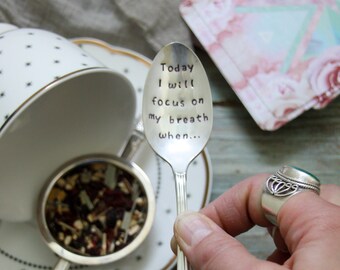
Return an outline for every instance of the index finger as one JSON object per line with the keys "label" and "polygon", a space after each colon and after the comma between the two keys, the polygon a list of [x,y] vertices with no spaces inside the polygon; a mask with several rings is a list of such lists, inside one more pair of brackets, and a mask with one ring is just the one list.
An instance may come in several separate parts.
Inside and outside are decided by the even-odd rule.
{"label": "index finger", "polygon": [[240,234],[252,228],[255,224],[261,226],[273,226],[265,217],[261,206],[261,199],[264,183],[269,176],[269,174],[259,174],[248,178],[234,186],[204,208],[200,212],[207,216],[222,228],[230,235],[235,236]]}

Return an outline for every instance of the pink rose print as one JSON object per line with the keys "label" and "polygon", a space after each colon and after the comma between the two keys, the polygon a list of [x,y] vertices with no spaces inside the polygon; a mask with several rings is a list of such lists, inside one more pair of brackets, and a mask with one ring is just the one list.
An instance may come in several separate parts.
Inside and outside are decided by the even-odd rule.
{"label": "pink rose print", "polygon": [[312,98],[313,94],[310,90],[307,83],[303,80],[299,81],[294,80],[283,74],[276,72],[272,72],[268,73],[260,73],[253,77],[249,79],[250,83],[254,89],[262,89],[257,91],[258,95],[267,107],[273,114],[275,117],[280,118],[284,117],[285,118],[290,114],[294,114],[294,111],[298,109],[305,104],[308,97]]}
{"label": "pink rose print", "polygon": [[316,96],[318,100],[321,108],[329,103],[336,92],[340,91],[340,46],[338,46],[328,50],[322,55],[311,62],[306,72],[310,85]]}

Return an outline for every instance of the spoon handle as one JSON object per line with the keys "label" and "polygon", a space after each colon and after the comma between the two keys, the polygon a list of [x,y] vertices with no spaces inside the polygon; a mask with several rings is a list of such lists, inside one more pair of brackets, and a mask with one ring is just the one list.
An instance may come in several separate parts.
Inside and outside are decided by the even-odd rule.
{"label": "spoon handle", "polygon": [[[174,172],[175,176],[176,188],[177,212],[178,215],[186,211],[188,207],[187,206],[187,177],[186,172],[178,173],[180,172]],[[177,246],[177,270],[190,270],[190,266],[183,252],[180,248],[181,247]]]}
{"label": "spoon handle", "polygon": [[186,172],[175,172],[176,191],[177,209],[177,213],[178,215],[186,211],[188,207],[187,204],[187,177]]}
{"label": "spoon handle", "polygon": [[55,266],[54,265],[54,270],[68,270],[70,266],[70,263],[62,258],[61,257]]}

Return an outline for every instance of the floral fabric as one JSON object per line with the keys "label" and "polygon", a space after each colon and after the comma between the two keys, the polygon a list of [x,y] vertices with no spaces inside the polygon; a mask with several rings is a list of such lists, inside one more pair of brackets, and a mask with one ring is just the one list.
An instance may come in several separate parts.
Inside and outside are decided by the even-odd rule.
{"label": "floral fabric", "polygon": [[324,107],[340,93],[340,0],[289,0],[285,1],[265,0],[183,0],[180,6],[182,16],[215,62],[218,67],[259,126],[265,130],[275,130],[310,108],[320,109]]}

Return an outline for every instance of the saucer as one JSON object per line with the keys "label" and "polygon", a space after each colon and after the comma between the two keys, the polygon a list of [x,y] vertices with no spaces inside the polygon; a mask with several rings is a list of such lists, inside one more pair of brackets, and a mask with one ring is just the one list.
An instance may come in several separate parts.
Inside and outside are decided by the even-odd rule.
{"label": "saucer", "polygon": [[[155,192],[156,200],[156,212],[154,224],[149,235],[142,245],[131,254],[122,260],[110,264],[98,266],[91,266],[72,265],[71,269],[107,270],[158,269],[170,269],[177,261],[170,248],[170,241],[173,234],[173,224],[176,217],[176,210],[175,187],[173,174],[169,165],[155,154],[145,141],[132,160],[141,167],[149,177]],[[12,270],[52,269],[58,258],[52,252],[44,243],[38,229],[32,223],[12,223],[1,221],[0,226],[0,264],[2,269]],[[127,49],[116,47],[99,40],[87,38],[78,38],[71,40],[88,53],[108,67],[119,73],[124,74],[132,83],[136,91],[137,101],[136,119],[140,118],[144,83],[150,66],[151,60],[133,51]],[[188,171],[188,204],[189,210],[197,210],[204,206],[209,201],[212,183],[212,173],[210,159],[206,148],[190,165]]]}

